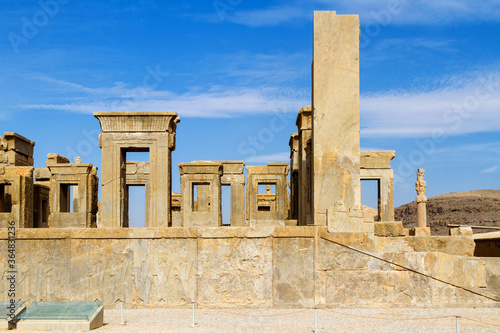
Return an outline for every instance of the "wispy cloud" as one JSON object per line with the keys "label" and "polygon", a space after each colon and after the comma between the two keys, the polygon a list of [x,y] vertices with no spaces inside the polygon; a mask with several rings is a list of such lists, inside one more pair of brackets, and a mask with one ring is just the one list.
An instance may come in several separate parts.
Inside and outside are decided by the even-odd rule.
{"label": "wispy cloud", "polygon": [[500,72],[494,72],[470,73],[455,77],[440,83],[432,89],[417,91],[393,91],[362,96],[361,100],[362,134],[366,137],[422,137],[431,136],[436,133],[450,135],[456,135],[481,132],[500,131]]}
{"label": "wispy cloud", "polygon": [[[368,0],[296,0],[281,6],[273,6],[266,8],[251,10],[245,10],[237,6],[224,16],[227,21],[252,27],[261,26],[273,26],[287,22],[293,22],[297,20],[312,20],[312,10],[335,10],[340,14],[358,14],[362,23],[367,24],[381,21],[384,25],[388,24],[405,25],[411,24],[426,25],[437,25],[463,21],[469,22],[476,21],[500,21],[500,3],[496,0],[485,0],[478,2],[463,0],[422,0],[418,1],[404,0],[390,1]],[[214,14],[207,18],[214,22],[223,22]]]}
{"label": "wispy cloud", "polygon": [[[119,84],[113,87],[93,88],[81,87],[81,91],[86,92],[84,96],[79,97],[77,101],[71,101],[59,104],[36,104],[24,105],[25,108],[34,109],[57,110],[80,113],[90,113],[98,111],[177,111],[181,116],[190,117],[213,117],[217,118],[235,116],[243,114],[254,114],[267,113],[273,110],[280,109],[286,112],[296,112],[302,106],[308,104],[308,99],[300,92],[292,89],[268,88],[227,88],[219,87],[213,90],[201,92],[189,92],[182,94],[177,94],[167,91],[147,90],[141,87],[127,88]],[[79,85],[69,83],[64,84],[72,89]]]}
{"label": "wispy cloud", "polygon": [[481,171],[480,172],[480,173],[484,173],[488,174],[495,173],[499,168],[498,164],[497,166],[495,166],[485,169]]}
{"label": "wispy cloud", "polygon": [[257,163],[278,162],[289,162],[290,160],[290,152],[280,152],[282,153],[277,153],[266,155],[260,155],[251,157],[245,160],[245,162],[250,163]]}

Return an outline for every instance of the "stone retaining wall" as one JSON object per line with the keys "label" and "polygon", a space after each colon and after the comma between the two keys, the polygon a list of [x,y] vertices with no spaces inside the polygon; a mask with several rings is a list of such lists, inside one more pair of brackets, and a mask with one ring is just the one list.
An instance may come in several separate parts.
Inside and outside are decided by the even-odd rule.
{"label": "stone retaining wall", "polygon": [[[408,306],[430,307],[451,306],[497,306],[500,292],[500,259],[470,257],[475,245],[470,237],[377,237],[367,234],[329,234],[326,227],[225,227],[221,228],[151,228],[129,229],[18,229],[15,244],[17,272],[16,295],[22,301],[89,301],[100,300],[108,307],[119,306],[120,299],[128,307],[190,307],[193,301],[201,308],[277,308],[377,306],[391,307]],[[2,275],[0,286],[0,300],[8,301],[7,230],[0,230],[0,271]]]}

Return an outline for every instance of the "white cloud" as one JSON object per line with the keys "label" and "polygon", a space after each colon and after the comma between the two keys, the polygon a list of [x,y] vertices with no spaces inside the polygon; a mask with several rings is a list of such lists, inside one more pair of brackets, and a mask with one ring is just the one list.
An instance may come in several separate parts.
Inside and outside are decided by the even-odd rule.
{"label": "white cloud", "polygon": [[220,88],[214,91],[196,92],[189,92],[182,94],[177,94],[167,91],[152,91],[141,88],[127,88],[116,86],[109,88],[101,88],[91,89],[82,87],[88,93],[77,101],[58,104],[53,103],[47,104],[37,104],[25,105],[24,107],[32,109],[60,110],[69,112],[88,113],[99,111],[173,111],[178,112],[180,116],[191,117],[228,117],[243,114],[253,114],[266,113],[279,109],[285,112],[297,112],[302,106],[307,105],[309,101],[303,97],[301,93],[292,89],[264,88],[230,88],[226,89]]}
{"label": "white cloud", "polygon": [[479,172],[482,173],[488,173],[486,174],[495,173],[499,168],[498,164],[497,166],[495,166],[485,169]]}
{"label": "white cloud", "polygon": [[282,153],[278,153],[266,155],[253,156],[245,160],[245,162],[250,163],[258,163],[279,162],[289,162],[290,160],[290,152],[280,152]]}
{"label": "white cloud", "polygon": [[[311,20],[313,10],[334,10],[341,14],[358,14],[363,24],[376,23],[382,26],[393,24],[401,25],[414,24],[434,25],[445,24],[460,21],[470,22],[477,21],[500,21],[500,3],[496,0],[471,1],[467,0],[422,0],[418,1],[408,0],[390,0],[385,1],[373,0],[302,0],[292,2],[285,5],[253,10],[244,10],[240,7],[236,6],[223,15],[222,19],[235,23],[250,26],[273,26],[287,22],[292,22],[296,20]],[[210,20],[214,22],[220,21],[215,19],[215,13]]]}
{"label": "white cloud", "polygon": [[461,76],[457,76],[441,84],[432,90],[407,92],[403,91],[395,91],[362,96],[361,101],[361,134],[365,137],[427,137],[437,133],[452,135],[493,131],[500,131],[500,72],[485,72],[483,73],[471,73]]}
{"label": "white cloud", "polygon": [[[33,101],[26,102],[20,107],[32,109],[58,110],[81,113],[90,113],[98,111],[176,111],[180,116],[193,117],[229,117],[244,114],[260,114],[278,110],[296,113],[302,107],[310,104],[310,94],[308,89],[303,89],[303,77],[307,77],[309,72],[309,57],[305,52],[289,54],[284,53],[254,54],[240,52],[235,54],[214,54],[205,56],[202,67],[193,69],[196,73],[196,80],[185,79],[192,73],[165,73],[158,66],[151,70],[161,73],[160,81],[157,85],[146,70],[143,85],[131,86],[122,82],[116,82],[108,86],[89,87],[77,82],[69,82],[41,74],[26,74],[27,79],[33,81],[41,81],[45,93]],[[183,86],[172,87],[183,92],[174,92],[165,87],[175,81],[177,77],[183,77]],[[147,89],[148,84],[157,89]]]}

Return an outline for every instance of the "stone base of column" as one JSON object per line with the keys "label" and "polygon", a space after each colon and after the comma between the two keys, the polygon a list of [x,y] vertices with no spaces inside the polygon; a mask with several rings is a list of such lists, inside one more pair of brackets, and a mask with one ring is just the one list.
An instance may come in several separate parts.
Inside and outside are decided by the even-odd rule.
{"label": "stone base of column", "polygon": [[410,231],[410,236],[420,236],[418,237],[425,236],[430,236],[431,234],[430,227],[418,227],[414,228],[411,228]]}
{"label": "stone base of column", "polygon": [[386,222],[388,221],[385,221],[381,222],[375,222],[374,225],[374,232],[375,236],[382,237],[402,237],[407,236],[407,232],[403,225],[401,221],[394,221]]}

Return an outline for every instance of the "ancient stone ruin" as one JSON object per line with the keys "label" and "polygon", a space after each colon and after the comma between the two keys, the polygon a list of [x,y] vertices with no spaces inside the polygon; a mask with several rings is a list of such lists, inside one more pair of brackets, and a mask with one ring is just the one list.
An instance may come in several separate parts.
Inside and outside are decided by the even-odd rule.
{"label": "ancient stone ruin", "polygon": [[[172,155],[179,118],[176,112],[96,112],[101,128],[99,143],[102,150],[101,179],[97,179],[97,167],[77,159],[72,163],[64,156],[49,153],[45,168],[33,169],[33,142],[15,133],[5,133],[0,142],[0,250],[7,254],[8,224],[13,220],[17,228],[16,243],[23,251],[18,254],[18,294],[21,301],[102,301],[106,307],[114,307],[122,300],[126,307],[190,307],[193,301],[198,307],[325,308],[344,306],[498,306],[500,290],[500,258],[474,257],[474,241],[471,234],[463,233],[451,236],[431,236],[425,221],[425,202],[423,170],[418,172],[419,226],[411,231],[394,219],[393,171],[390,165],[395,151],[360,151],[359,96],[359,20],[357,15],[338,15],[334,12],[315,12],[312,69],[312,104],[297,111],[297,131],[290,136],[290,163],[271,163],[259,166],[245,166],[244,161],[195,161],[180,163],[181,193],[172,193]],[[130,186],[144,186],[146,194],[146,228],[129,228],[128,193]],[[361,179],[378,181],[378,215],[375,221],[365,220],[361,213]],[[231,186],[231,216],[229,225],[222,225],[221,186]],[[127,154],[131,152],[149,152],[149,162],[128,160]],[[7,300],[7,283],[4,278],[0,284],[0,300]],[[8,270],[5,256],[0,256],[0,267],[4,276]]]}

